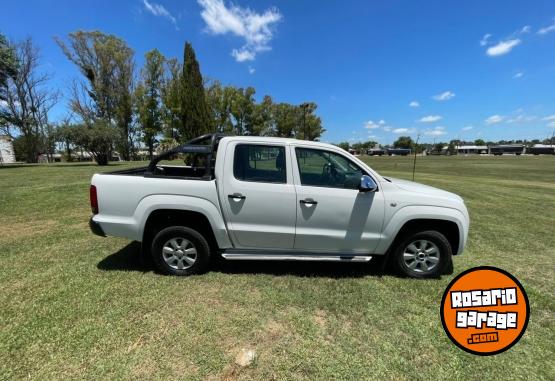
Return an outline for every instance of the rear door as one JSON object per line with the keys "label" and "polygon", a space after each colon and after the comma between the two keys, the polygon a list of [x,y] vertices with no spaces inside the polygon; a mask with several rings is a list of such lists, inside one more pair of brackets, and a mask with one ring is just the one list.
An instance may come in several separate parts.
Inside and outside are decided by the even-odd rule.
{"label": "rear door", "polygon": [[225,206],[228,224],[228,228],[238,247],[247,248],[292,249],[294,243],[296,211],[296,199],[295,190],[285,144],[231,142],[227,147],[225,155],[225,166],[222,201]]}
{"label": "rear door", "polygon": [[294,179],[298,197],[295,249],[316,251],[348,252],[364,254],[372,253],[379,243],[384,217],[384,198],[380,188],[375,192],[359,192],[361,175],[369,175],[346,156],[338,152],[318,148],[298,147],[290,147],[294,163]]}

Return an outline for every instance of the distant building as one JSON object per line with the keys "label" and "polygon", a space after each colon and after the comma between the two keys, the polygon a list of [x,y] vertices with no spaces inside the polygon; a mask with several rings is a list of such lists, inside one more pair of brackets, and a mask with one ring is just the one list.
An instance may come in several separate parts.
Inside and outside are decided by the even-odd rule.
{"label": "distant building", "polygon": [[534,146],[528,149],[527,148],[527,153],[534,154],[532,155],[549,154],[555,154],[555,145],[535,144]]}
{"label": "distant building", "polygon": [[386,150],[386,154],[390,156],[394,155],[405,156],[409,155],[411,153],[411,149],[409,148],[389,148]]}
{"label": "distant building", "polygon": [[4,135],[0,135],[0,163],[15,163],[15,157],[12,140],[9,136]]}
{"label": "distant building", "polygon": [[367,150],[367,154],[371,156],[381,156],[385,154],[385,150],[381,148],[373,148]]}
{"label": "distant building", "polygon": [[457,154],[488,154],[488,146],[467,145],[463,145],[461,146],[456,146]]}
{"label": "distant building", "polygon": [[490,153],[494,155],[495,156],[506,154],[511,154],[520,155],[525,152],[525,148],[523,144],[505,144],[503,145],[499,145],[491,146],[489,147]]}

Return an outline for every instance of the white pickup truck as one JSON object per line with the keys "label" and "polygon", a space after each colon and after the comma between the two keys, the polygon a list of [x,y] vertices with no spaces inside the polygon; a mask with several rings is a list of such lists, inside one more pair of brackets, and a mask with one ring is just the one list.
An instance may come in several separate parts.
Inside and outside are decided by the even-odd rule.
{"label": "white pickup truck", "polygon": [[467,209],[461,197],[442,190],[408,181],[382,177],[363,162],[336,146],[316,142],[277,138],[212,135],[202,136],[153,159],[148,167],[93,175],[90,194],[93,216],[90,221],[91,230],[97,235],[123,237],[142,242],[161,272],[178,275],[187,275],[207,271],[212,256],[220,255],[227,260],[282,260],[368,262],[374,256],[385,258],[402,275],[419,278],[434,277],[453,271],[452,256],[462,253],[467,240],[469,221]]}

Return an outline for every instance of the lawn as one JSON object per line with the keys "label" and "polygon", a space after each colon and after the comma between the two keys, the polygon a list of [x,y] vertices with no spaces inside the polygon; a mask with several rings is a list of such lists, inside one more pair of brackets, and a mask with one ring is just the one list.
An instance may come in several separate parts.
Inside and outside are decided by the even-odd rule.
{"label": "lawn", "polygon": [[[205,275],[183,278],[158,275],[140,260],[137,245],[122,239],[95,237],[89,230],[88,184],[93,172],[120,169],[122,165],[101,168],[91,165],[55,165],[0,168],[0,379],[108,378],[175,379],[481,379],[555,379],[555,244],[555,157],[428,157],[417,159],[416,181],[456,192],[465,199],[471,215],[471,229],[466,253],[454,259],[455,273],[437,280],[420,281],[379,274],[375,266],[347,264],[239,263],[221,264]],[[444,288],[457,273],[478,265],[493,265],[513,273],[525,287],[531,303],[531,316],[527,331],[518,344],[505,353],[491,357],[470,356],[452,344],[443,331],[439,316],[439,307]],[[364,159],[386,176],[412,178],[412,157],[375,157]],[[253,365],[240,369],[233,361],[242,347],[257,351]]]}

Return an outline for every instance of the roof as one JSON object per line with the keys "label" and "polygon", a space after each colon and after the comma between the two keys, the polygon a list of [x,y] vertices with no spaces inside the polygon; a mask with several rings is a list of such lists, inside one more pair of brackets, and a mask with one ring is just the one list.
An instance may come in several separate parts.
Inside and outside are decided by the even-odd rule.
{"label": "roof", "polygon": [[486,150],[489,148],[486,146],[468,145],[464,145],[462,146],[458,146],[455,148],[460,149],[464,149],[468,150],[469,149],[482,150]]}
{"label": "roof", "polygon": [[291,138],[272,137],[250,136],[227,136],[221,139],[223,140],[234,141],[249,141],[265,143],[278,143],[290,145],[295,144],[299,144],[318,147],[337,148],[337,147],[331,144],[313,141],[303,140]]}

